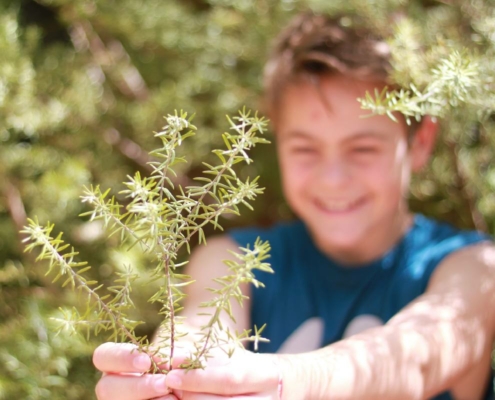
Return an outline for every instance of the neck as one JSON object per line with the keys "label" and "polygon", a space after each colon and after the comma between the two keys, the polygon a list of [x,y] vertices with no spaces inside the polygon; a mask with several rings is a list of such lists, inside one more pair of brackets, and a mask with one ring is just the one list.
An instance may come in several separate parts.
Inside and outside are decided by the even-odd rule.
{"label": "neck", "polygon": [[347,249],[322,249],[325,254],[330,258],[349,268],[362,266],[380,258],[384,255],[398,243],[407,232],[413,223],[413,214],[408,211],[399,212],[391,219],[391,223],[380,227],[376,227],[375,231],[371,232],[369,238],[357,249],[355,245]]}

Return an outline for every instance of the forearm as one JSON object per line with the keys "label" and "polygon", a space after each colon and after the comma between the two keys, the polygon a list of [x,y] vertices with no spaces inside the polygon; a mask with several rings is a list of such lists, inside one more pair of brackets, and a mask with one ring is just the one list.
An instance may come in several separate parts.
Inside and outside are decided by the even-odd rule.
{"label": "forearm", "polygon": [[302,399],[362,400],[411,399],[425,399],[448,389],[457,378],[481,358],[484,350],[490,346],[489,339],[480,326],[473,321],[462,323],[456,322],[424,323],[421,328],[400,324],[377,328],[310,353],[279,356],[284,380],[284,393],[283,400]]}
{"label": "forearm", "polygon": [[280,363],[283,375],[284,389],[283,400],[319,399],[346,400],[354,400],[421,399],[423,392],[423,379],[419,365],[412,360],[406,360],[395,352],[394,346],[382,336],[368,335],[342,341],[313,352],[295,355],[280,355]]}

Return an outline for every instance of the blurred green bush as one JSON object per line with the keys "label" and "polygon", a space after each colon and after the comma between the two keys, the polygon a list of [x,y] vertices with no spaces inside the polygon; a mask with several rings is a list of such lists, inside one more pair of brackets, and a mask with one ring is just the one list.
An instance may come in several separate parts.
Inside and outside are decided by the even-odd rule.
{"label": "blurred green bush", "polygon": [[[76,217],[86,209],[79,201],[82,185],[95,182],[118,193],[125,176],[136,170],[149,174],[147,151],[156,145],[152,133],[163,126],[162,116],[179,108],[196,114],[194,122],[200,133],[184,147],[190,163],[183,166],[177,179],[185,183],[202,170],[200,163],[210,158],[210,149],[221,142],[221,133],[227,129],[224,114],[235,114],[239,108],[262,109],[260,98],[262,69],[271,39],[294,14],[307,8],[330,13],[354,13],[392,39],[395,82],[407,86],[412,82],[421,88],[433,79],[433,70],[439,61],[456,50],[477,67],[479,81],[469,93],[445,112],[442,133],[431,167],[414,180],[410,196],[413,209],[462,226],[495,232],[495,168],[492,162],[495,149],[493,106],[495,101],[495,9],[491,1],[449,2],[429,0],[184,0],[2,0],[0,7],[0,399],[91,399],[97,376],[89,361],[96,341],[87,342],[75,336],[54,336],[50,318],[59,314],[58,307],[78,305],[74,294],[55,286],[28,254],[24,254],[19,233],[28,215],[55,222],[92,266],[95,277],[105,282],[113,271],[130,262],[146,279],[146,260],[137,252],[124,253],[116,249],[112,240],[102,239],[102,226]],[[226,227],[254,222],[263,225],[292,216],[281,198],[273,146],[255,150],[256,166],[245,167],[244,174],[261,175],[260,185],[268,189],[255,205],[255,211],[237,219],[224,221]],[[145,303],[153,288],[147,292],[139,293],[139,319],[147,321],[142,332],[151,334],[158,323],[156,312]]]}

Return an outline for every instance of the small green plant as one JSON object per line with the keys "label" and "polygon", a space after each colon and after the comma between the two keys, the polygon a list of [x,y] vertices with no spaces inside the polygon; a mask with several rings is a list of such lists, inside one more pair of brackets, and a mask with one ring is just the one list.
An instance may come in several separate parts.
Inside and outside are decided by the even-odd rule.
{"label": "small green plant", "polygon": [[[458,108],[462,104],[473,97],[476,92],[480,91],[480,87],[487,88],[491,82],[492,78],[484,79],[481,73],[481,67],[475,56],[466,51],[462,52],[454,51],[447,57],[439,60],[437,66],[431,70],[432,79],[422,91],[413,83],[409,83],[409,89],[400,89],[390,90],[386,87],[381,91],[375,90],[374,94],[367,93],[364,99],[359,99],[363,109],[371,111],[369,115],[386,115],[397,122],[397,118],[392,114],[396,112],[404,116],[409,125],[412,117],[418,121],[425,115],[444,117],[449,110]],[[478,107],[481,114],[488,111],[479,105]]]}
{"label": "small green plant", "polygon": [[[258,136],[266,129],[266,120],[243,110],[233,119],[228,118],[231,130],[222,135],[226,149],[213,151],[220,162],[216,165],[205,164],[204,176],[195,179],[203,185],[186,187],[174,186],[171,177],[174,173],[173,166],[186,160],[175,153],[184,140],[194,135],[196,128],[184,111],[167,116],[165,127],[155,135],[161,142],[161,146],[150,153],[152,172],[149,177],[143,177],[138,173],[128,179],[121,194],[128,200],[126,206],[121,205],[109,192],[96,187],[85,188],[82,201],[92,206],[92,211],[84,214],[91,220],[103,220],[109,236],[119,235],[121,244],[129,247],[138,246],[156,261],[151,276],[160,282],[159,289],[148,301],[160,304],[163,321],[160,327],[159,343],[152,345],[147,337],[136,335],[136,327],[142,322],[131,320],[128,312],[133,306],[132,285],[138,277],[130,268],[119,274],[113,286],[105,288],[99,282],[87,279],[84,274],[91,268],[86,262],[77,260],[78,252],[62,239],[62,233],[53,236],[53,224],[40,225],[36,219],[30,220],[24,231],[27,252],[37,247],[41,249],[37,260],[47,260],[49,265],[47,274],[55,274],[54,281],[63,280],[62,286],[68,285],[77,290],[87,299],[85,311],[73,310],[64,314],[60,328],[97,334],[107,331],[110,340],[131,342],[151,357],[159,352],[164,363],[172,365],[177,342],[185,335],[178,330],[182,318],[178,315],[184,295],[182,288],[192,283],[191,277],[180,273],[182,266],[187,262],[178,262],[179,251],[185,248],[189,253],[194,237],[201,243],[206,243],[204,228],[209,224],[220,230],[219,216],[228,213],[238,214],[240,203],[251,209],[249,202],[264,190],[257,185],[257,179],[243,181],[238,178],[233,168],[235,164],[252,162],[247,152],[257,144],[269,142]],[[239,254],[235,253],[236,260],[225,261],[231,275],[215,279],[221,287],[213,290],[213,299],[201,306],[209,308],[209,320],[202,328],[195,345],[195,350],[181,367],[187,369],[204,367],[204,363],[213,348],[220,347],[230,355],[235,347],[245,340],[259,341],[261,330],[232,333],[222,326],[220,316],[224,311],[233,319],[231,301],[241,302],[244,298],[239,288],[240,283],[251,283],[257,286],[263,285],[254,278],[253,269],[273,272],[266,262],[270,248],[268,243],[257,240],[253,248],[242,248]],[[153,372],[167,372],[153,361]]]}

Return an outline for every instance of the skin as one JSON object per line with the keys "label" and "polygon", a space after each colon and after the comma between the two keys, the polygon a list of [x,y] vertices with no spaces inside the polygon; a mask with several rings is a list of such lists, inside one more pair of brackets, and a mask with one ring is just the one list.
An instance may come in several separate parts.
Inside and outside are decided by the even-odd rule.
{"label": "skin", "polygon": [[[408,186],[412,160],[419,151],[417,146],[409,151],[404,125],[386,117],[360,118],[364,113],[356,99],[363,96],[365,91],[373,91],[380,84],[335,77],[321,80],[321,89],[325,96],[324,103],[313,85],[304,83],[289,86],[283,96],[280,115],[277,121],[277,147],[285,197],[293,210],[308,226],[317,245],[324,253],[346,264],[360,264],[379,257],[391,247],[411,224],[411,217],[408,211],[405,196]],[[431,143],[427,143],[427,152],[431,149]]]}
{"label": "skin", "polygon": [[[207,369],[188,372],[173,370],[166,377],[135,374],[148,370],[149,359],[136,364],[137,353],[130,353],[128,345],[104,344],[94,352],[94,363],[104,374],[96,389],[98,400],[120,400],[160,399],[209,400],[231,398],[239,400],[279,399],[279,377],[283,382],[282,400],[297,399],[426,399],[449,389],[456,400],[479,400],[487,383],[495,323],[494,313],[489,311],[495,309],[495,248],[486,243],[467,247],[448,256],[436,269],[425,293],[410,304],[383,327],[371,329],[313,352],[294,355],[256,355],[247,351],[238,351],[232,359],[215,357]],[[411,141],[407,139],[405,124],[380,116],[364,120],[356,98],[384,85],[376,82],[362,82],[339,76],[322,78],[320,90],[305,82],[294,83],[285,90],[276,123],[277,145],[285,195],[294,212],[307,224],[315,242],[322,251],[352,268],[379,257],[398,241],[410,226],[412,219],[407,207],[406,195],[411,173],[425,166],[434,144],[436,125],[426,117]],[[196,288],[210,286],[210,277],[224,275],[225,267],[221,261],[228,257],[227,249],[235,250],[237,246],[228,236],[210,239],[209,246],[196,249],[189,265],[189,272],[198,282]],[[194,314],[198,305],[209,298],[209,293],[189,287],[185,312],[192,330],[203,322]],[[249,327],[249,302],[242,307],[234,306],[237,324],[226,322],[231,328],[240,330]],[[249,296],[250,287],[244,287],[242,292]],[[168,387],[177,390],[170,395]]]}

